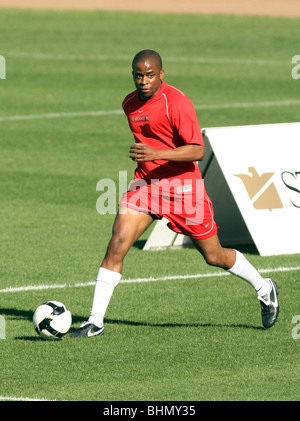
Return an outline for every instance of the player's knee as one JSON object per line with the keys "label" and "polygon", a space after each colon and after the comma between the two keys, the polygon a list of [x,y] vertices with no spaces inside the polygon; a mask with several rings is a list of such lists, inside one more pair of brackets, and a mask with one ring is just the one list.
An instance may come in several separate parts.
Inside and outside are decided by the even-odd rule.
{"label": "player's knee", "polygon": [[219,254],[214,252],[206,252],[204,255],[205,260],[208,265],[213,266],[221,266],[221,263]]}
{"label": "player's knee", "polygon": [[116,234],[111,238],[107,251],[107,255],[124,257],[128,250],[128,247],[126,239],[123,235]]}
{"label": "player's knee", "polygon": [[209,251],[204,253],[204,257],[207,264],[228,270],[232,266],[234,262],[232,264],[232,257],[230,252],[231,251],[223,248],[219,248],[221,249]]}

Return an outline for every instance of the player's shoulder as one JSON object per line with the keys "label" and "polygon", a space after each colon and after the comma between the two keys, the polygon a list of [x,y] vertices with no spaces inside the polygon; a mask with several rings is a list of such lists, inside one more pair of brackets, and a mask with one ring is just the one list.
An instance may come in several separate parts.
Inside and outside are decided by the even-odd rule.
{"label": "player's shoulder", "polygon": [[191,100],[190,99],[184,92],[177,88],[171,85],[166,85],[164,91],[166,100],[168,104],[169,110],[180,111],[178,110],[189,109],[194,106],[193,105]]}
{"label": "player's shoulder", "polygon": [[173,86],[168,84],[164,84],[164,92],[166,96],[166,98],[170,101],[178,103],[190,102],[190,100],[188,97],[184,92],[177,88]]}
{"label": "player's shoulder", "polygon": [[131,104],[134,104],[137,98],[137,90],[135,90],[127,95],[124,99],[122,103],[122,106],[125,111],[125,109],[126,107]]}
{"label": "player's shoulder", "polygon": [[184,92],[177,88],[172,85],[168,84],[164,82],[164,86],[163,84],[164,89],[164,93],[167,95],[168,95],[181,98],[186,97],[186,96]]}

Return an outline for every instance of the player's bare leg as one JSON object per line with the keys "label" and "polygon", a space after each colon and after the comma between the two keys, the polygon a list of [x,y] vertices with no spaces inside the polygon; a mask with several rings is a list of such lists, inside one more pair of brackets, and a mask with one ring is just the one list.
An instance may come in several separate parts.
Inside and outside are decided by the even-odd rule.
{"label": "player's bare leg", "polygon": [[243,254],[236,250],[228,248],[223,248],[220,243],[217,235],[210,238],[202,240],[193,240],[196,247],[203,256],[208,264],[222,268],[239,277],[249,282],[256,291],[261,304],[262,322],[264,327],[268,328],[274,325],[277,319],[279,313],[278,294],[278,288],[276,283],[270,279],[264,279],[259,273],[244,256]]}
{"label": "player's bare leg", "polygon": [[148,214],[142,213],[121,207],[114,223],[112,236],[107,248],[105,256],[97,275],[91,313],[89,319],[81,325],[79,329],[72,333],[70,337],[81,337],[102,335],[104,332],[103,320],[114,289],[120,281],[123,267],[123,261],[127,253],[136,240],[140,237],[153,221],[152,217]]}
{"label": "player's bare leg", "polygon": [[113,231],[111,239],[108,245],[107,251],[101,266],[106,269],[120,273],[122,273],[124,258],[131,247],[150,225],[153,221],[152,217],[148,214],[143,213],[127,208],[121,207],[113,225]]}
{"label": "player's bare leg", "polygon": [[193,239],[193,242],[198,251],[202,254],[206,262],[210,265],[220,267],[226,270],[230,269],[234,264],[236,260],[236,254],[235,250],[231,249],[223,248],[220,243],[217,235],[203,240],[197,240]]}

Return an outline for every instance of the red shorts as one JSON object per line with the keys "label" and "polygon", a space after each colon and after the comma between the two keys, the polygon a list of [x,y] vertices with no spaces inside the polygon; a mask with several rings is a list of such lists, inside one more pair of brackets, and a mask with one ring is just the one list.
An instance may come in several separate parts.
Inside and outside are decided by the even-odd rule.
{"label": "red shorts", "polygon": [[125,207],[153,215],[156,218],[160,219],[164,217],[169,220],[168,227],[175,232],[188,236],[195,239],[205,239],[211,237],[217,233],[218,227],[214,220],[214,216],[212,203],[205,190],[203,179],[196,179],[182,180],[178,178],[174,179],[152,180],[150,184],[141,179],[134,180],[130,186],[130,188],[122,197],[120,201],[119,206]]}

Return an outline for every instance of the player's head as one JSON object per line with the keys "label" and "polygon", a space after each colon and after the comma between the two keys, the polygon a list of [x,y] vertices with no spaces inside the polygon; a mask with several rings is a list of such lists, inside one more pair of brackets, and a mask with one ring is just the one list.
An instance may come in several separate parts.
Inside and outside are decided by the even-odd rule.
{"label": "player's head", "polygon": [[154,64],[155,63],[160,71],[163,69],[161,56],[155,51],[153,50],[145,49],[147,50],[143,50],[136,54],[132,62],[132,68],[133,70],[136,64],[137,63],[141,61],[143,62],[151,60]]}
{"label": "player's head", "polygon": [[143,50],[136,54],[132,62],[132,72],[134,81],[139,94],[140,99],[144,101],[151,99],[157,93],[161,86],[161,81],[163,80],[164,72],[162,65],[162,61],[160,55],[156,51],[152,50]]}

